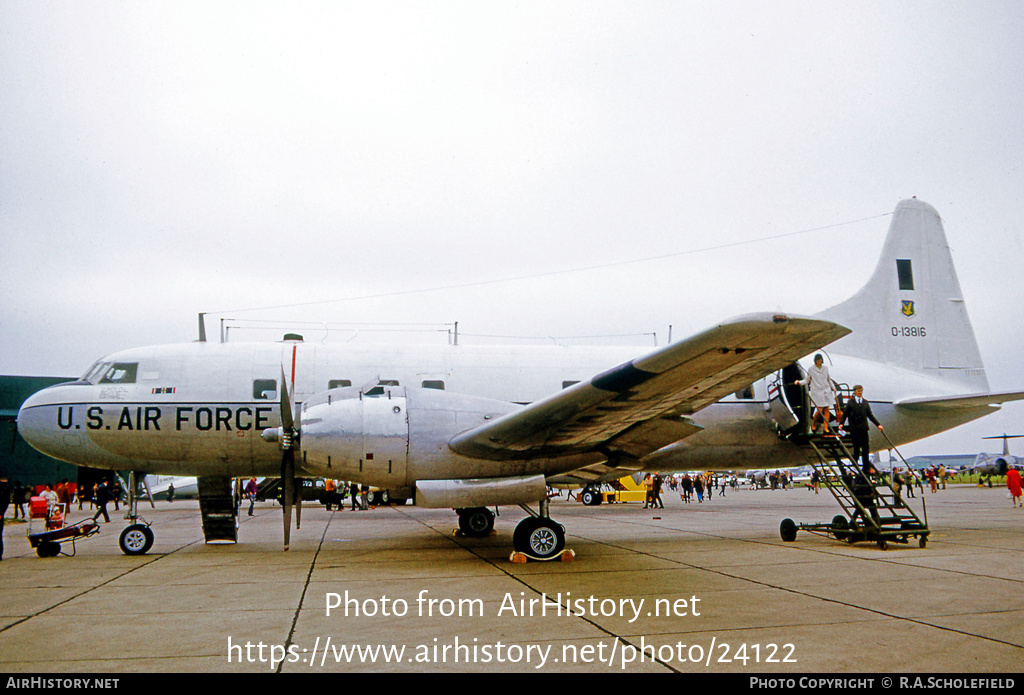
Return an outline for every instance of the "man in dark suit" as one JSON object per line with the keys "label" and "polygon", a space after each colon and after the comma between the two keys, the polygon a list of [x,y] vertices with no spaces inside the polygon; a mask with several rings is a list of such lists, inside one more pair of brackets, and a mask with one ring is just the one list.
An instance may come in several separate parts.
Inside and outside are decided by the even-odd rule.
{"label": "man in dark suit", "polygon": [[3,550],[3,533],[4,517],[10,502],[10,489],[6,475],[0,475],[0,560],[2,560]]}
{"label": "man in dark suit", "polygon": [[855,463],[860,458],[865,471],[869,466],[868,421],[873,422],[881,432],[883,428],[874,415],[867,400],[863,398],[863,386],[858,384],[854,386],[854,395],[847,403],[841,419],[840,426],[848,421],[853,453]]}

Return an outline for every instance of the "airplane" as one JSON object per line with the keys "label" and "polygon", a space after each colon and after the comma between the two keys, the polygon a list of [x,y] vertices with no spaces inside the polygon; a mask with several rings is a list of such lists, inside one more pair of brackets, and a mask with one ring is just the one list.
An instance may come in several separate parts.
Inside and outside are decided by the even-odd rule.
{"label": "airplane", "polygon": [[149,495],[154,498],[166,499],[169,489],[173,485],[175,499],[195,499],[198,495],[198,485],[196,477],[190,476],[171,476],[147,475],[144,480],[144,486]]}
{"label": "airplane", "polygon": [[982,475],[1005,475],[1009,468],[1024,466],[1024,458],[1010,455],[1008,445],[1008,439],[1024,437],[1024,435],[1011,435],[1005,434],[998,436],[983,437],[983,439],[1003,439],[1003,451],[1001,455],[985,453],[979,453],[973,464],[965,470]]}
{"label": "airplane", "polygon": [[[558,556],[565,546],[565,529],[550,517],[546,488],[556,484],[589,485],[644,471],[770,469],[806,465],[803,445],[811,435],[807,388],[797,384],[815,351],[827,355],[833,378],[861,385],[886,433],[870,432],[873,452],[924,438],[992,413],[1003,403],[1024,398],[1024,392],[991,393],[939,216],[935,208],[915,198],[897,204],[876,268],[864,287],[847,300],[812,317],[764,312],[731,319],[693,336],[638,356],[636,348],[611,347],[423,345],[415,346],[309,344],[293,333],[274,343],[206,342],[200,316],[200,342],[125,350],[99,359],[78,381],[49,387],[29,397],[18,414],[18,430],[33,447],[58,459],[96,468],[199,477],[200,503],[214,509],[229,494],[232,477],[280,476],[284,483],[284,548],[289,548],[294,489],[298,477],[323,477],[376,486],[425,508],[453,508],[466,535],[487,535],[494,529],[494,505],[520,505],[530,514],[514,528],[513,549],[542,560]],[[149,525],[132,524],[121,538],[124,553],[146,552],[154,539]]]}

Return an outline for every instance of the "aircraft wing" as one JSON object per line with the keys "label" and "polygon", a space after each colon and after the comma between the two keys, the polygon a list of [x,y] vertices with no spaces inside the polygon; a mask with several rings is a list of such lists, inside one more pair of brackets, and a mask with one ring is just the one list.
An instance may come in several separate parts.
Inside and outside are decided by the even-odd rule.
{"label": "aircraft wing", "polygon": [[978,394],[945,397],[904,399],[895,403],[898,408],[920,411],[944,411],[982,408],[986,406],[996,406],[1009,401],[1024,400],[1024,392],[1004,392],[1000,393]]}
{"label": "aircraft wing", "polygon": [[824,320],[768,314],[755,314],[734,319],[690,338],[659,349],[596,376],[453,438],[448,446],[461,455],[493,460],[516,460],[559,456],[598,451],[614,459],[638,458],[699,431],[702,427],[686,417],[850,332],[847,328]]}

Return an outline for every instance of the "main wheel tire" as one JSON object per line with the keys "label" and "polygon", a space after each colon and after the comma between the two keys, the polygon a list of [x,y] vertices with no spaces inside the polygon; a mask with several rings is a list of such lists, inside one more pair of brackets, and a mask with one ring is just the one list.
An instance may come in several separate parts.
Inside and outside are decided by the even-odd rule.
{"label": "main wheel tire", "polygon": [[146,553],[151,547],[154,541],[154,535],[151,529],[144,524],[132,524],[124,529],[120,535],[119,540],[119,544],[123,553],[127,555],[141,555]]}
{"label": "main wheel tire", "polygon": [[599,506],[602,500],[600,493],[593,489],[587,487],[581,494],[582,503],[587,506]]}
{"label": "main wheel tire", "polygon": [[516,528],[513,539],[515,549],[530,556],[542,559],[546,559],[556,556],[564,549],[565,541],[564,528],[549,518],[529,517],[521,522]]}
{"label": "main wheel tire", "polygon": [[795,541],[797,534],[797,527],[794,521],[788,517],[782,520],[780,527],[780,533],[781,537],[784,542],[791,542]]}
{"label": "main wheel tire", "polygon": [[493,531],[495,516],[488,508],[470,508],[462,511],[459,515],[459,526],[461,531],[466,535],[472,537],[486,537]]}

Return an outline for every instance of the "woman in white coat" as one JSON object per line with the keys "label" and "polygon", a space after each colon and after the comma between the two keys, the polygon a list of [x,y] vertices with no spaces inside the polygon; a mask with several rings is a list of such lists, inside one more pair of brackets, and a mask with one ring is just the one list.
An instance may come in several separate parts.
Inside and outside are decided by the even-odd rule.
{"label": "woman in white coat", "polygon": [[830,407],[836,400],[836,392],[829,375],[828,369],[823,362],[823,356],[819,353],[814,356],[814,366],[808,369],[807,376],[802,380],[795,382],[795,385],[808,385],[811,403],[815,410],[812,422],[812,433],[817,432],[819,421],[823,419],[825,433],[829,434]]}

